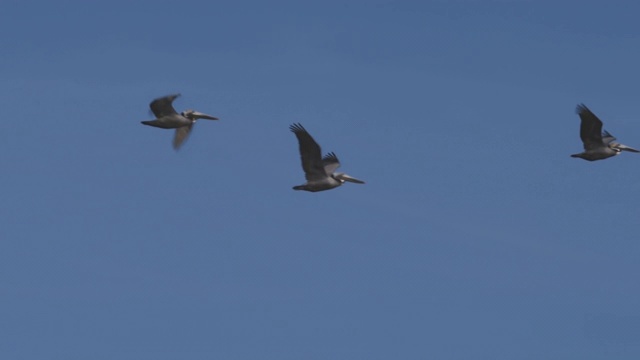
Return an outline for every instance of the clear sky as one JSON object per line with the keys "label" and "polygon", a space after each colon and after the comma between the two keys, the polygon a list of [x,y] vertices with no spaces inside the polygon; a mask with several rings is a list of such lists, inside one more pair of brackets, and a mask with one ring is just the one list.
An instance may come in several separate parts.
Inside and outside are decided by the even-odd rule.
{"label": "clear sky", "polygon": [[[0,136],[0,358],[10,360],[85,359],[275,359],[640,359],[640,155],[630,153],[593,163],[568,157],[582,150],[575,106],[583,101],[625,145],[640,147],[640,42],[639,3],[632,1],[147,1],[5,1],[0,7],[0,95],[4,111]],[[287,126],[300,121],[324,149],[338,154],[344,171],[367,182],[318,193],[296,192],[290,187],[304,183],[296,139]],[[179,153],[171,148],[172,131],[143,126],[139,121],[150,119],[148,104],[155,97],[181,92],[174,105],[178,111],[191,108],[222,118],[218,121],[200,121]]]}

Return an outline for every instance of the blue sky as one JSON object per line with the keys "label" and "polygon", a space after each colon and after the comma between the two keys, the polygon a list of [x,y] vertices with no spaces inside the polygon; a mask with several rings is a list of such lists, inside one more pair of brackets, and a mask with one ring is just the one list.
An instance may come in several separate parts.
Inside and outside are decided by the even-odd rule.
{"label": "blue sky", "polygon": [[[640,117],[637,112],[640,54],[636,2],[466,1],[277,1],[31,2],[7,1],[0,12],[0,70],[4,128],[0,133],[2,176],[0,224],[0,358],[13,359],[637,359],[640,354],[639,222],[640,156],[630,153],[594,163],[568,157],[581,150],[575,105],[584,101],[622,143],[640,148]],[[345,172],[368,182],[319,193],[295,192],[290,187],[304,182],[295,138],[287,126],[300,121],[327,152],[336,151]],[[140,125],[153,98],[177,92],[184,94],[174,104],[178,110],[192,108],[222,118],[217,122],[200,122],[180,152],[171,149],[172,132]]]}

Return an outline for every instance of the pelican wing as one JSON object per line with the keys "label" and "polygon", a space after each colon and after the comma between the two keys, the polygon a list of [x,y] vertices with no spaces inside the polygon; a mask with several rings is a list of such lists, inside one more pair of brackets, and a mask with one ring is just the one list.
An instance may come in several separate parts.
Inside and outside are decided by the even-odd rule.
{"label": "pelican wing", "polygon": [[340,167],[340,163],[335,153],[331,152],[324,156],[322,160],[325,173],[329,175],[334,173],[336,169]]}
{"label": "pelican wing", "polygon": [[585,150],[591,150],[603,146],[602,130],[603,124],[601,120],[583,104],[579,104],[576,109],[576,112],[579,116],[581,120],[580,135]]}
{"label": "pelican wing", "polygon": [[156,117],[156,118],[160,118],[164,117],[168,115],[177,114],[175,110],[172,105],[172,103],[176,98],[180,96],[180,94],[173,94],[153,100],[149,105],[151,110]]}
{"label": "pelican wing", "polygon": [[604,144],[609,144],[617,139],[607,131],[605,129],[602,134],[602,140]]}
{"label": "pelican wing", "polygon": [[173,141],[173,149],[178,150],[187,139],[189,136],[192,128],[194,124],[189,124],[191,125],[181,127],[176,129]]}
{"label": "pelican wing", "polygon": [[325,171],[324,163],[321,154],[321,148],[301,124],[297,123],[290,126],[290,130],[295,134],[298,139],[302,165],[307,181],[320,180],[326,178],[327,174]]}

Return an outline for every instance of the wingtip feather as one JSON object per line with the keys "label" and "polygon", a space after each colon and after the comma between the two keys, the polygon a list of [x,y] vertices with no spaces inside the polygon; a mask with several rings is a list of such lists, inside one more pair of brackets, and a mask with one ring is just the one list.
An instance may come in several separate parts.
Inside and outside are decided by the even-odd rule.
{"label": "wingtip feather", "polygon": [[289,126],[290,131],[294,132],[295,133],[302,132],[306,132],[306,129],[299,123],[295,123]]}
{"label": "wingtip feather", "polygon": [[576,106],[576,110],[575,110],[577,114],[580,114],[586,111],[591,111],[583,104],[585,103],[580,103]]}

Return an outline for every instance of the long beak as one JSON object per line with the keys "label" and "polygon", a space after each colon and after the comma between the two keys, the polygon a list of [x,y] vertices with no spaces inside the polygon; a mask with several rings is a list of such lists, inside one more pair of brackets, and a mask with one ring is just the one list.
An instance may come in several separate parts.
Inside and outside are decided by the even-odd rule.
{"label": "long beak", "polygon": [[640,150],[635,149],[625,145],[621,144],[617,144],[616,147],[622,151],[627,151],[636,153],[640,153]]}
{"label": "long beak", "polygon": [[192,114],[193,117],[197,119],[204,119],[215,120],[219,120],[218,118],[210,115],[195,111]]}
{"label": "long beak", "polygon": [[346,174],[340,174],[335,177],[337,177],[345,181],[346,181],[359,184],[365,184],[365,182],[361,180],[357,179]]}

